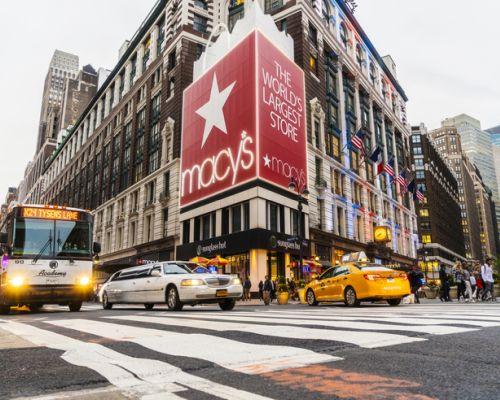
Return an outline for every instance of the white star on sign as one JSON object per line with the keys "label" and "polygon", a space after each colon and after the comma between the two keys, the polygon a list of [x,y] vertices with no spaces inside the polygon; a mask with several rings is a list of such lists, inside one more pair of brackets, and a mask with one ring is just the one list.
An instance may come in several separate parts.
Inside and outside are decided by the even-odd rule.
{"label": "white star on sign", "polygon": [[267,167],[271,167],[270,166],[271,159],[268,156],[268,154],[266,154],[263,158],[265,166]]}
{"label": "white star on sign", "polygon": [[220,92],[219,89],[216,74],[214,73],[209,101],[197,110],[196,113],[205,119],[205,124],[201,147],[203,147],[211,132],[214,126],[227,135],[227,131],[223,108],[236,82],[236,80]]}

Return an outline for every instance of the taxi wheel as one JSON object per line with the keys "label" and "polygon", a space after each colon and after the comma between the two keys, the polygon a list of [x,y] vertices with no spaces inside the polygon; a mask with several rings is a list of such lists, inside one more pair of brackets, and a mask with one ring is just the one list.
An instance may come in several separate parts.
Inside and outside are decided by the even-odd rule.
{"label": "taxi wheel", "polygon": [[109,302],[108,296],[106,292],[104,292],[102,298],[102,305],[103,309],[108,310],[112,309],[113,305],[113,304]]}
{"label": "taxi wheel", "polygon": [[149,303],[145,303],[147,304],[144,304],[145,309],[149,311],[152,310],[153,310],[154,306],[154,304]]}
{"label": "taxi wheel", "polygon": [[175,286],[172,286],[167,289],[167,305],[170,310],[174,311],[178,311],[182,310],[183,306],[179,298],[178,292]]}
{"label": "taxi wheel", "polygon": [[235,299],[229,299],[219,302],[219,307],[224,311],[230,311],[234,308],[236,303]]}
{"label": "taxi wheel", "polygon": [[398,299],[391,299],[387,300],[387,301],[390,306],[397,306],[401,303],[402,299],[400,298]]}
{"label": "taxi wheel", "polygon": [[69,308],[70,312],[79,312],[81,308],[82,304],[81,300],[80,302],[70,302],[69,304]]}
{"label": "taxi wheel", "polygon": [[357,298],[356,292],[355,292],[354,288],[350,287],[349,287],[345,289],[344,298],[344,302],[346,306],[351,307],[356,307],[360,305],[360,301]]}
{"label": "taxi wheel", "polygon": [[317,299],[316,301],[315,295],[312,289],[309,289],[306,294],[306,299],[309,306],[317,306],[318,304]]}
{"label": "taxi wheel", "polygon": [[6,315],[10,313],[10,306],[8,305],[0,304],[0,315]]}
{"label": "taxi wheel", "polygon": [[36,312],[40,311],[40,310],[44,305],[45,304],[37,303],[32,303],[28,305],[28,306],[31,312]]}

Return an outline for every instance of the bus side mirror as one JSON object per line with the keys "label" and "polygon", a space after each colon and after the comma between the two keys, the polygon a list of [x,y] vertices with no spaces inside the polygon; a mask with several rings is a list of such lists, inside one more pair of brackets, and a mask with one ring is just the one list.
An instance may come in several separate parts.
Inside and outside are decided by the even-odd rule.
{"label": "bus side mirror", "polygon": [[99,254],[101,251],[101,244],[98,242],[93,242],[93,253],[95,254]]}
{"label": "bus side mirror", "polygon": [[0,232],[0,245],[6,245],[8,240],[8,234],[5,232]]}

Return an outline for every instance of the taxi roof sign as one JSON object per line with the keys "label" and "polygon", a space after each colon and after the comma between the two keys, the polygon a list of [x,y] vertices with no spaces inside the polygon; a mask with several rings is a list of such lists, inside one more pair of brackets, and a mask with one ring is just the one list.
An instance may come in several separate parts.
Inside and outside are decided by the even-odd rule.
{"label": "taxi roof sign", "polygon": [[369,261],[365,253],[366,252],[360,251],[362,252],[356,252],[347,254],[343,256],[342,257],[342,262],[345,263],[360,263],[367,262]]}

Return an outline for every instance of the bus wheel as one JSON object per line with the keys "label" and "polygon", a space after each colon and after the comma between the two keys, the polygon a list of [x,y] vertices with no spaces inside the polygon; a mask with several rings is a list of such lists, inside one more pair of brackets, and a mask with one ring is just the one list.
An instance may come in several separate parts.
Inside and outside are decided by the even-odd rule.
{"label": "bus wheel", "polygon": [[10,306],[8,305],[0,304],[0,315],[5,315],[10,313]]}
{"label": "bus wheel", "polygon": [[70,302],[69,305],[70,312],[79,312],[81,308],[82,304],[82,302],[80,301],[78,302]]}

